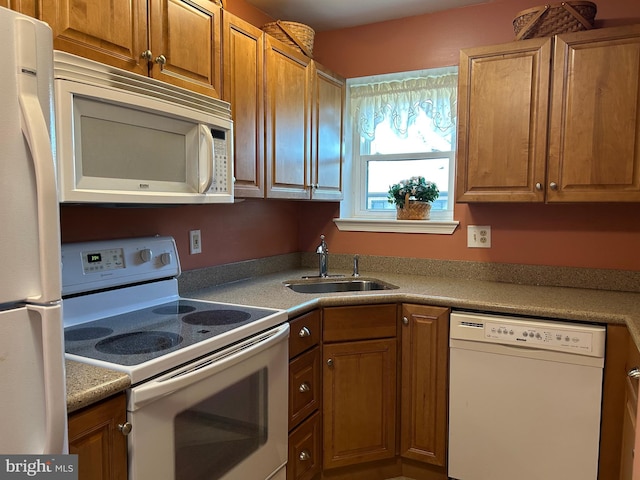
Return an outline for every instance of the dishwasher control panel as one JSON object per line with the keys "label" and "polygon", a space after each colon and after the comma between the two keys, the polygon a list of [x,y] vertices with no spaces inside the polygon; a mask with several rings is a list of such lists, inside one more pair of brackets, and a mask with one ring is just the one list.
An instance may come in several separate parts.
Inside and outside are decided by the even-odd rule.
{"label": "dishwasher control panel", "polygon": [[591,352],[593,348],[593,336],[591,332],[586,332],[563,328],[552,328],[554,326],[529,324],[518,324],[503,322],[495,322],[491,321],[484,324],[484,333],[486,339],[497,339],[504,343],[509,343],[526,345],[531,346],[541,346],[548,345]]}
{"label": "dishwasher control panel", "polygon": [[565,321],[543,320],[490,314],[466,312],[452,312],[450,326],[450,338],[479,342],[500,344],[558,351],[598,357],[604,356],[606,330],[604,326],[570,323]]}

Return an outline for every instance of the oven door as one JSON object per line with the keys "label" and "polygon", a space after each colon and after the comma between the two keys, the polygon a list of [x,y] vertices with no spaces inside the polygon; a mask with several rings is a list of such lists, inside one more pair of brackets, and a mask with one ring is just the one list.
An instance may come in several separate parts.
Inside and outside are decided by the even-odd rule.
{"label": "oven door", "polygon": [[130,480],[167,479],[185,480],[208,479],[267,479],[283,468],[287,460],[287,446],[288,324],[284,324],[131,389],[129,393],[128,418],[133,428],[128,439],[129,457],[129,476]]}

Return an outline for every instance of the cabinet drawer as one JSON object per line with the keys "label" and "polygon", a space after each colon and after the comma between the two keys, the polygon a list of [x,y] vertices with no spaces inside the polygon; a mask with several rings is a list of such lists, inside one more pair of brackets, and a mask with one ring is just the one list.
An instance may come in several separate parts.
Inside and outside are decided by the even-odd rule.
{"label": "cabinet drawer", "polygon": [[293,358],[299,354],[320,343],[320,310],[315,310],[290,321],[289,353],[289,359]]}
{"label": "cabinet drawer", "polygon": [[323,313],[323,341],[328,342],[354,340],[366,340],[378,338],[396,337],[397,313],[397,306],[393,304],[337,307],[324,308]]}
{"label": "cabinet drawer", "polygon": [[311,350],[301,355],[290,363],[289,372],[289,429],[291,429],[320,407],[321,399],[321,387],[320,348],[316,347]]}
{"label": "cabinet drawer", "polygon": [[309,480],[321,472],[321,448],[320,413],[316,412],[315,414],[301,425],[289,435],[288,452],[288,461],[286,466],[287,480]]}

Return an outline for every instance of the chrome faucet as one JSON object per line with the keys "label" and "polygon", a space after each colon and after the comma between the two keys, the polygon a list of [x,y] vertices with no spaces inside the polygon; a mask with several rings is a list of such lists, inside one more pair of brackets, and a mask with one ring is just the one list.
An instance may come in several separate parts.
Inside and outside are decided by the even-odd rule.
{"label": "chrome faucet", "polygon": [[353,272],[352,276],[355,277],[359,277],[359,255],[357,254],[355,254],[353,258]]}
{"label": "chrome faucet", "polygon": [[328,258],[329,254],[327,245],[325,241],[325,235],[320,235],[321,243],[317,246],[316,252],[319,256],[319,277],[328,277]]}

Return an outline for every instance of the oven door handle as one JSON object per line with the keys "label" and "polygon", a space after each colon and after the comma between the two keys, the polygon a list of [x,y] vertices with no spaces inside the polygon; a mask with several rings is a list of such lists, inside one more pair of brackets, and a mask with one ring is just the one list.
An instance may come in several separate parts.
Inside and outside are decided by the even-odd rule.
{"label": "oven door handle", "polygon": [[218,373],[238,363],[258,354],[287,339],[289,334],[289,324],[285,323],[275,328],[206,357],[192,365],[187,366],[169,374],[135,387],[131,390],[129,400],[129,410],[134,411],[165,396]]}

